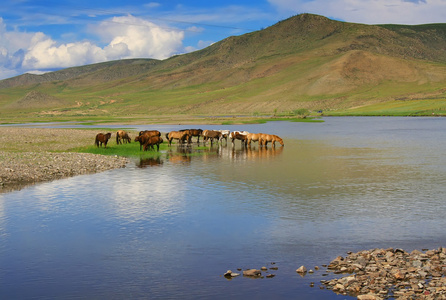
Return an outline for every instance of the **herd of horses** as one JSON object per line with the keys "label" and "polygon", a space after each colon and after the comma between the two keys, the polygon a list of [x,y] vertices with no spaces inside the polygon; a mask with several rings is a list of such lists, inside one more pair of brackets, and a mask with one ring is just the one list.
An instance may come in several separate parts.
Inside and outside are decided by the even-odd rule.
{"label": "herd of horses", "polygon": [[[173,140],[177,140],[179,144],[184,144],[191,145],[193,136],[197,138],[197,143],[200,144],[200,136],[205,146],[208,141],[212,146],[214,142],[221,143],[225,140],[226,145],[229,137],[234,147],[236,140],[240,140],[243,146],[247,147],[251,145],[252,142],[258,142],[258,145],[267,147],[269,142],[274,148],[276,142],[284,146],[283,140],[278,135],[259,133],[250,133],[246,131],[212,130],[192,129],[185,129],[177,131],[171,131],[165,134],[166,139],[170,147]],[[140,143],[140,150],[146,151],[150,149],[154,150],[154,146],[156,146],[159,152],[159,145],[164,142],[160,131],[156,130],[146,130],[144,131],[140,131],[138,136],[135,137],[134,141]],[[98,133],[95,140],[95,144],[98,148],[103,145],[106,148],[108,141],[111,137],[112,133]],[[116,142],[118,145],[124,143],[130,143],[131,139],[127,132],[123,130],[118,130],[116,134]]]}

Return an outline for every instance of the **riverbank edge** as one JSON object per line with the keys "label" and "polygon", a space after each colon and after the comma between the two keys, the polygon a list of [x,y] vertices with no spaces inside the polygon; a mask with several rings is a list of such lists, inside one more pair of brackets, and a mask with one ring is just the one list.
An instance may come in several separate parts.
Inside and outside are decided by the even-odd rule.
{"label": "riverbank edge", "polygon": [[97,154],[72,152],[71,150],[83,146],[93,144],[96,132],[91,130],[34,128],[12,127],[0,127],[0,193],[11,192],[37,183],[48,182],[60,179],[81,175],[91,174],[124,167],[130,162],[129,158],[118,156],[108,156]]}

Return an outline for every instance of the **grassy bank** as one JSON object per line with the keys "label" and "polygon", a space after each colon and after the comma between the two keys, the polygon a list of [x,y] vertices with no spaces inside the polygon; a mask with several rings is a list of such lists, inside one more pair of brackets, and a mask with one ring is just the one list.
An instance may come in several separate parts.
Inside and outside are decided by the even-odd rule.
{"label": "grassy bank", "polygon": [[150,158],[160,156],[162,152],[168,149],[168,144],[164,143],[160,145],[160,151],[156,151],[156,145],[155,150],[151,150],[145,151],[140,150],[140,144],[136,142],[118,145],[112,141],[107,145],[107,148],[101,147],[97,147],[93,145],[90,145],[73,149],[72,151],[82,153],[87,153],[103,155],[112,156],[119,156],[133,158]]}

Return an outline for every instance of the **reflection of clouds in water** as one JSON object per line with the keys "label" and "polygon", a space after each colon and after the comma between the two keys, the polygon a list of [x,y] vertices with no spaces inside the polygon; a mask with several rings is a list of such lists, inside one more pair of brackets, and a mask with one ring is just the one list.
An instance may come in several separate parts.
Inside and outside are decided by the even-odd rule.
{"label": "reflection of clouds in water", "polygon": [[118,217],[134,221],[144,219],[151,219],[159,217],[166,214],[175,214],[182,205],[182,194],[185,189],[183,182],[179,180],[176,175],[169,172],[174,172],[174,168],[164,167],[162,168],[149,168],[142,170],[135,169],[125,173],[126,176],[117,176],[112,187],[112,192],[114,204],[113,207]]}
{"label": "reflection of clouds in water", "polygon": [[[77,215],[87,209],[89,214],[98,214],[96,218],[113,218],[122,219],[132,222],[145,219],[149,220],[177,213],[181,208],[185,185],[174,172],[175,168],[163,167],[154,167],[141,168],[129,166],[127,168],[114,170],[91,175],[79,176],[36,185],[18,192],[23,194],[26,190],[27,208],[37,215],[42,213],[48,217],[64,214],[69,215]],[[0,198],[0,235],[1,235],[3,215],[2,198]]]}
{"label": "reflection of clouds in water", "polygon": [[5,221],[6,216],[5,213],[4,198],[1,194],[0,196],[0,236],[4,236],[6,233],[6,219]]}

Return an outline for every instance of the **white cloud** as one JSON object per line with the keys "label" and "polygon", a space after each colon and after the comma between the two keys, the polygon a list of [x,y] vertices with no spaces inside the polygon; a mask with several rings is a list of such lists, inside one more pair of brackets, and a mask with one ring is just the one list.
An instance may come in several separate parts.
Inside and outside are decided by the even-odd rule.
{"label": "white cloud", "polygon": [[316,1],[298,0],[267,0],[274,6],[284,13],[286,12],[301,13],[312,13],[343,20],[349,22],[354,22],[368,24],[413,24],[442,23],[446,23],[446,1],[442,0],[431,0],[427,1],[421,0],[370,0],[366,1],[362,0],[320,0]]}
{"label": "white cloud", "polygon": [[[182,40],[184,39],[184,31],[163,28],[151,22],[131,16],[124,17],[115,17],[108,21],[100,24],[96,29],[96,33],[104,39],[109,41],[109,48],[120,44],[126,45],[128,49],[122,54],[122,58],[139,57],[147,57],[161,59],[167,58],[183,50]],[[121,45],[120,48],[124,49]]]}
{"label": "white cloud", "polygon": [[41,32],[31,33],[25,33],[13,31],[8,32],[2,19],[0,17],[0,80],[31,70],[35,71],[62,68],[119,59],[134,58],[149,58],[164,59],[184,51],[183,43],[184,33],[179,30],[163,28],[145,20],[131,16],[116,17],[101,23],[93,28],[93,32],[102,40],[105,46],[101,47],[90,41],[84,41],[61,44]]}

